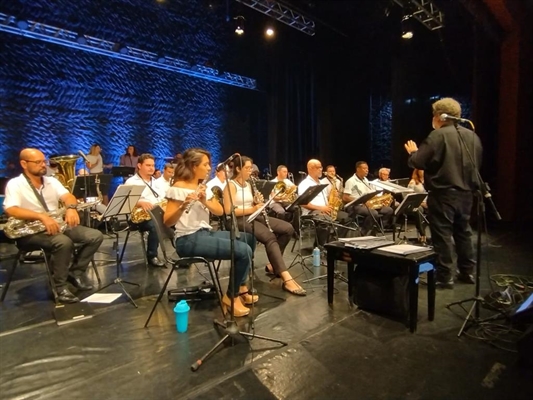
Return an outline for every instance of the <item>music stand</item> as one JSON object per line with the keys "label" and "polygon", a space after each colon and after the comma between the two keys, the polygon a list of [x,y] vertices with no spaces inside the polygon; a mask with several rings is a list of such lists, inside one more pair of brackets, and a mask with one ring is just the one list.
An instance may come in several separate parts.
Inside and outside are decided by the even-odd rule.
{"label": "music stand", "polygon": [[[427,193],[411,193],[406,195],[406,196],[394,212],[393,219],[393,241],[397,240],[396,239],[396,222],[398,216],[404,215],[404,238],[398,243],[407,242],[407,238],[406,234],[407,230],[407,213],[413,212],[418,212],[419,208],[424,201],[427,196]],[[401,226],[397,236],[399,237],[401,232]]]}
{"label": "music stand", "polygon": [[[144,190],[144,186],[130,185],[119,185],[115,193],[102,216],[101,220],[111,219],[121,215],[131,214],[132,209],[136,205]],[[114,284],[119,285],[124,293],[132,304],[138,309],[137,305],[126,289],[124,285],[125,284],[136,286],[140,286],[139,284],[127,281],[121,279],[120,274],[121,257],[119,257],[119,235],[121,231],[117,231],[112,226],[112,231],[115,235],[115,239],[113,246],[116,252],[116,277],[113,281],[99,289],[98,292]]]}
{"label": "music stand", "polygon": [[99,197],[98,192],[107,192],[112,180],[113,176],[112,174],[96,174],[94,175],[88,175],[76,176],[72,193],[77,198]]}
{"label": "music stand", "polygon": [[120,177],[127,178],[135,174],[135,167],[121,166],[117,166],[119,167],[112,167],[111,172],[112,176],[116,177]]}
{"label": "music stand", "polygon": [[262,194],[264,199],[268,199],[269,198],[272,191],[277,182],[275,182],[264,180],[257,180],[256,184],[258,191]]}
{"label": "music stand", "polygon": [[367,193],[354,200],[350,202],[345,205],[345,209],[353,205],[355,208],[355,206],[363,204],[367,209],[370,216],[372,218],[374,222],[374,226],[378,228],[379,229],[383,236],[385,236],[383,229],[378,222],[374,216],[370,211],[370,209],[366,203],[377,195],[378,191],[373,191],[368,193]]}
{"label": "music stand", "polygon": [[288,212],[296,212],[298,216],[298,230],[299,248],[297,254],[287,269],[290,270],[294,265],[300,264],[305,274],[305,269],[312,273],[311,269],[305,264],[305,260],[313,256],[312,255],[302,256],[301,251],[302,250],[301,221],[302,218],[300,206],[309,204],[310,202],[328,186],[328,184],[317,184],[319,185],[312,186],[308,188],[292,203],[284,208]]}

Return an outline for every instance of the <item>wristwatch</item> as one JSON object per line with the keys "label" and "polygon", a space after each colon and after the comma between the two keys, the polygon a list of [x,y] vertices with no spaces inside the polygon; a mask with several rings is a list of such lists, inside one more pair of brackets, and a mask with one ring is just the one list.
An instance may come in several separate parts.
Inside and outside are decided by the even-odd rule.
{"label": "wristwatch", "polygon": [[68,209],[77,209],[77,205],[75,204],[71,204],[66,207]]}

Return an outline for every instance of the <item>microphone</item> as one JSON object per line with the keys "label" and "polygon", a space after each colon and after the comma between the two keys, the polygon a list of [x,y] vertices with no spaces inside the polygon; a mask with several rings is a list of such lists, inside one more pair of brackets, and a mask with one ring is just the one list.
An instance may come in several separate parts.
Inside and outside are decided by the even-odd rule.
{"label": "microphone", "polygon": [[79,149],[78,153],[83,159],[86,163],[90,163],[90,162],[87,158],[85,154],[80,150]]}
{"label": "microphone", "polygon": [[302,171],[298,171],[299,174],[302,175],[307,175],[307,173]]}
{"label": "microphone", "polygon": [[440,115],[440,120],[443,121],[450,120],[459,122],[464,123],[470,121],[466,119],[453,116],[451,116],[445,113],[444,113]]}
{"label": "microphone", "polygon": [[235,153],[232,155],[220,164],[227,164],[233,160],[235,158],[241,155],[239,153]]}

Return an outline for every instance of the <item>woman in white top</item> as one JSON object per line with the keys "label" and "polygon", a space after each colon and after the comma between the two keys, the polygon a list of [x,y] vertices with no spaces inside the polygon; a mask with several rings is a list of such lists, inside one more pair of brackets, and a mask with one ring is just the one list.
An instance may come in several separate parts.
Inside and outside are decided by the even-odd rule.
{"label": "woman in white top", "polygon": [[[179,255],[185,257],[192,257],[197,256],[206,258],[227,260],[231,259],[230,231],[213,231],[209,223],[209,212],[219,216],[223,214],[223,208],[219,201],[215,198],[206,199],[206,186],[198,183],[208,177],[211,170],[210,159],[210,153],[205,150],[197,148],[193,148],[183,152],[183,157],[176,166],[174,176],[174,184],[167,191],[168,204],[164,216],[165,225],[175,227],[175,236],[176,250]],[[252,235],[242,234],[239,239],[234,241],[234,256],[235,264],[234,281],[230,278],[228,289],[222,300],[224,310],[231,306],[231,298],[234,299],[234,315],[238,317],[249,315],[249,309],[244,305],[254,303],[258,300],[258,296],[249,293],[246,282],[256,242]],[[189,213],[185,211],[190,207]]]}
{"label": "woman in white top", "polygon": [[91,174],[99,174],[103,172],[104,167],[102,158],[101,153],[101,146],[98,144],[93,144],[90,149],[90,150],[86,157],[90,161],[85,163],[88,167]]}
{"label": "woman in white top", "polygon": [[[415,222],[418,232],[420,236],[419,238],[420,242],[425,243],[427,239],[426,234],[427,221],[424,215],[427,209],[427,203],[425,199],[421,204],[422,206],[415,214]],[[407,187],[413,189],[415,193],[425,193],[426,191],[424,184],[424,171],[419,169],[414,168],[411,179]]]}
{"label": "woman in white top", "polygon": [[264,205],[254,198],[254,191],[248,181],[252,173],[253,163],[249,157],[239,156],[233,160],[233,171],[232,178],[226,186],[224,193],[224,205],[226,214],[230,213],[231,209],[230,194],[233,201],[238,228],[242,231],[252,233],[258,241],[264,244],[270,264],[265,267],[268,272],[272,272],[283,279],[282,288],[292,294],[306,296],[306,291],[295,281],[287,270],[283,257],[283,252],[294,234],[294,230],[291,224],[285,221],[270,216],[266,221],[263,215],[258,216],[251,224],[246,221],[247,217],[261,208]]}

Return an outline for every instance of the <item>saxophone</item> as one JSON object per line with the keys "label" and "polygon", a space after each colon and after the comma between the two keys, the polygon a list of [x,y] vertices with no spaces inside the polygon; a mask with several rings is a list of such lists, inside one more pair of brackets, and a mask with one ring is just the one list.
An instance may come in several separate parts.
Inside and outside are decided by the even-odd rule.
{"label": "saxophone", "polygon": [[[254,202],[257,204],[264,203],[265,201],[263,196],[261,192],[257,189],[256,182],[257,179],[252,176],[250,176],[250,180],[254,197]],[[271,228],[269,219],[265,208],[261,213],[270,232],[273,232],[273,229]]]}
{"label": "saxophone", "polygon": [[375,196],[366,202],[366,206],[370,209],[374,209],[375,210],[380,209],[384,207],[390,206],[394,200],[392,195],[389,193],[384,194]]}
{"label": "saxophone", "polygon": [[332,209],[330,215],[332,220],[335,221],[337,217],[338,211],[342,208],[344,203],[341,198],[341,195],[339,191],[336,186],[336,178],[331,179],[327,175],[328,180],[331,182],[332,188],[329,194],[328,199],[328,204]]}
{"label": "saxophone", "polygon": [[[11,239],[17,239],[46,231],[46,228],[40,220],[29,221],[10,217],[7,222],[4,228],[4,232],[7,237]],[[59,225],[61,234],[67,229],[67,225],[63,218],[67,208],[62,207],[61,209],[45,213],[55,220]],[[100,203],[100,201],[80,204],[77,206],[77,210],[80,211],[86,208],[92,207]]]}

